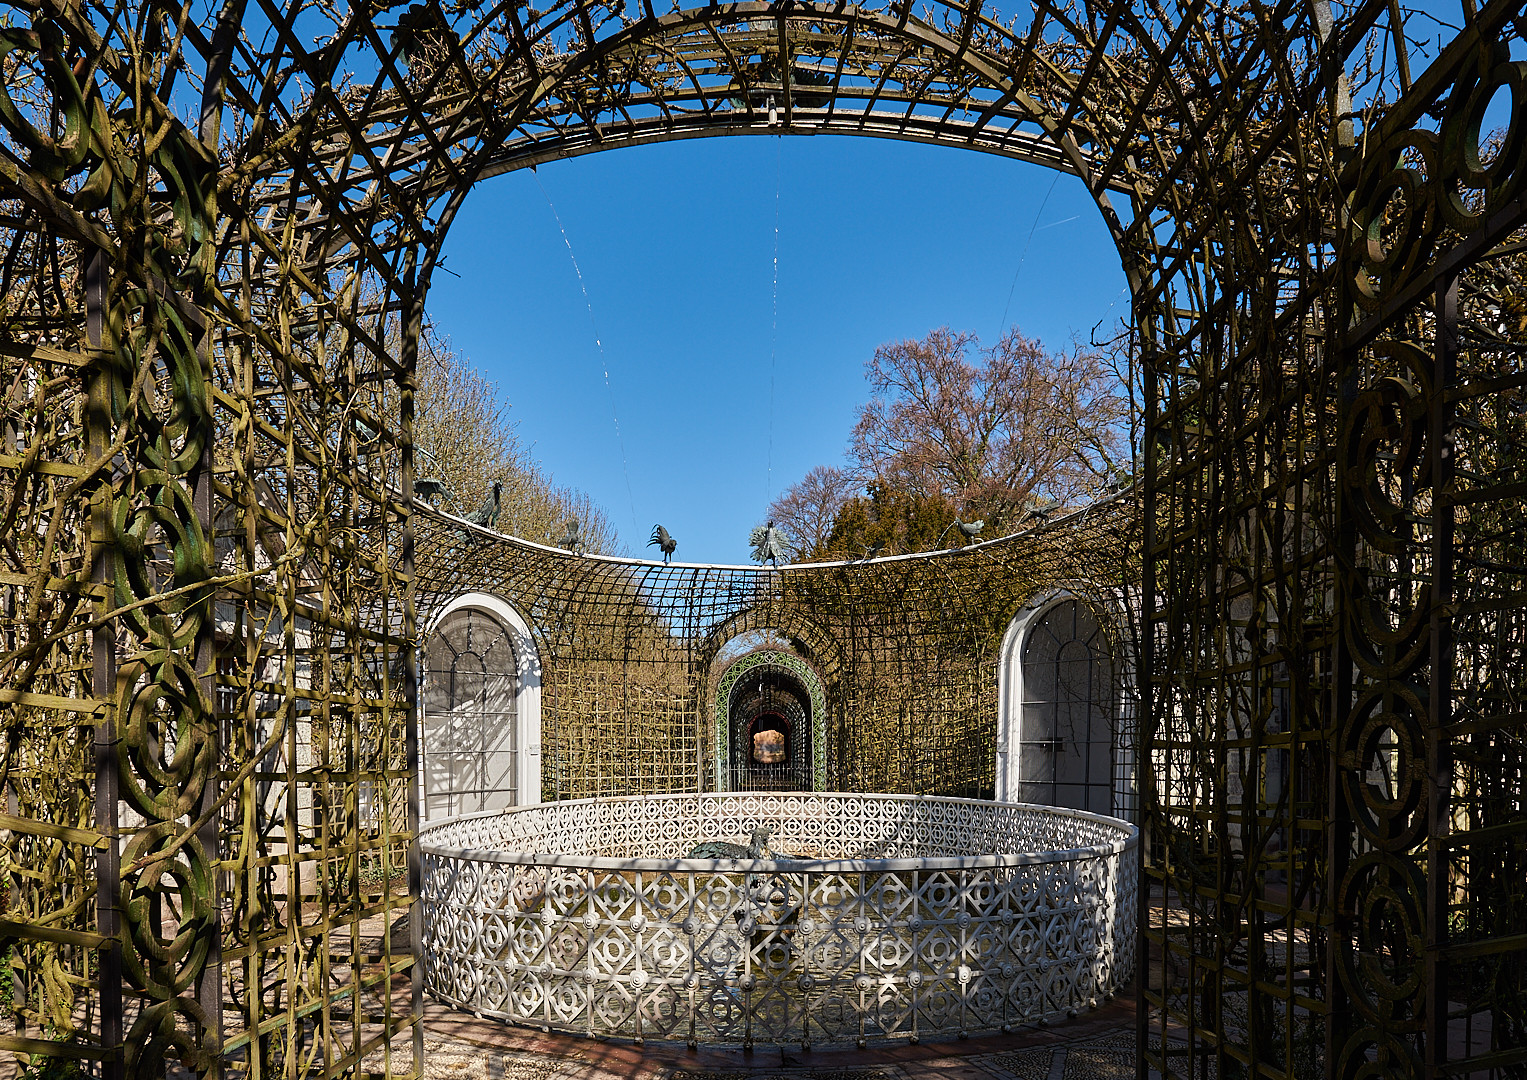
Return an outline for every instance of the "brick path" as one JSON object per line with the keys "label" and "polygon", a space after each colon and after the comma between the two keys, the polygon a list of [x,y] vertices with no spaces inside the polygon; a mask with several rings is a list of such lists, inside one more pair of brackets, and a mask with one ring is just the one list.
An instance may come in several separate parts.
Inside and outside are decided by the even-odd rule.
{"label": "brick path", "polygon": [[905,1044],[858,1051],[805,1051],[760,1047],[751,1052],[703,1049],[694,1053],[675,1043],[637,1047],[629,1043],[567,1037],[476,1018],[432,1003],[426,1007],[425,1077],[429,1080],[811,1080],[1133,1080],[1135,1010],[1132,995],[1062,1025],[1028,1028],[1013,1034],[914,1046]]}

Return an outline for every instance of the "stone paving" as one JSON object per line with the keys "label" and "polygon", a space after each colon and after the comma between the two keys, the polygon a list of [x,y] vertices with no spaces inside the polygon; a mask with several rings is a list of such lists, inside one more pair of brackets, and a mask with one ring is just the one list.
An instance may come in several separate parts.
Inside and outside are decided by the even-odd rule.
{"label": "stone paving", "polygon": [[[425,1080],[865,1080],[1133,1080],[1135,1007],[1129,991],[1121,999],[1062,1025],[1028,1028],[1013,1034],[914,1046],[901,1044],[858,1051],[783,1051],[761,1047],[750,1053],[718,1050],[687,1051],[682,1045],[650,1044],[641,1049],[629,1043],[554,1035],[481,1018],[428,1001],[425,1011]],[[15,1059],[0,1051],[0,1080],[17,1077]]]}
{"label": "stone paving", "polygon": [[1118,1001],[1062,1025],[1031,1028],[1009,1035],[917,1046],[902,1044],[859,1051],[806,1052],[760,1047],[751,1052],[714,1050],[686,1051],[681,1045],[633,1044],[554,1035],[477,1018],[432,1004],[426,1008],[425,1077],[429,1080],[791,1080],[1131,1080],[1134,1076],[1135,1014],[1133,1000]]}

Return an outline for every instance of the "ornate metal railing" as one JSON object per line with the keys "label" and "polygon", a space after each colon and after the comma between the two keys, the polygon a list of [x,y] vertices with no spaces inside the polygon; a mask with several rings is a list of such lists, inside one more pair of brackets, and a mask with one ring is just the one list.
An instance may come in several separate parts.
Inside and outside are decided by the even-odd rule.
{"label": "ornate metal railing", "polygon": [[[1070,810],[972,800],[889,795],[752,793],[579,800],[454,819],[422,833],[423,957],[427,992],[479,1014],[566,1032],[716,1045],[832,1045],[959,1036],[1072,1015],[1111,996],[1133,973],[1137,831],[1123,821]],[[715,838],[744,842],[754,826],[771,826],[774,859],[683,859],[696,842]]]}

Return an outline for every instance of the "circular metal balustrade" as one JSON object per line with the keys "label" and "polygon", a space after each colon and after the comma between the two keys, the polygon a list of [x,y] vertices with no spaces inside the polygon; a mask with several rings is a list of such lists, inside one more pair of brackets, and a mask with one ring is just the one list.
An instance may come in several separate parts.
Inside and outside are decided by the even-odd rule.
{"label": "circular metal balustrade", "polygon": [[[680,794],[568,801],[458,818],[425,828],[421,836],[425,982],[434,997],[476,1013],[561,1032],[717,1046],[863,1046],[873,1042],[948,1038],[1070,1016],[1109,997],[1129,979],[1134,961],[1137,830],[1122,820],[1053,807],[898,795],[819,793]],[[699,840],[746,842],[755,827],[771,827],[773,859],[684,859]]]}

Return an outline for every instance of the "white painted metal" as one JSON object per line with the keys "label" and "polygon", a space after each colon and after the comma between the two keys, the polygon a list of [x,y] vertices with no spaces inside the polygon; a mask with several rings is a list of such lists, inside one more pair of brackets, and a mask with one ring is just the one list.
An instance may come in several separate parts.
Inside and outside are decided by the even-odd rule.
{"label": "white painted metal", "polygon": [[[481,1014],[572,1033],[720,1045],[838,1045],[954,1037],[1072,1015],[1109,997],[1129,979],[1134,961],[1137,832],[1125,821],[1071,810],[973,800],[848,793],[736,793],[568,801],[461,818],[428,827],[421,833],[425,982],[433,996]],[[756,825],[774,828],[772,860],[689,860],[681,857],[702,839],[744,841]]]}
{"label": "white painted metal", "polygon": [[[512,644],[516,663],[515,728],[514,800],[517,805],[534,805],[541,801],[541,761],[540,752],[542,667],[530,624],[515,607],[496,595],[484,592],[468,592],[457,597],[439,611],[431,621],[425,635],[426,640],[436,632],[449,616],[465,610],[476,610],[489,615],[502,625]],[[436,739],[435,728],[444,720],[421,711],[422,725],[420,775],[427,778],[435,772],[429,760]],[[427,784],[422,806],[426,819],[430,816],[432,797]]]}

